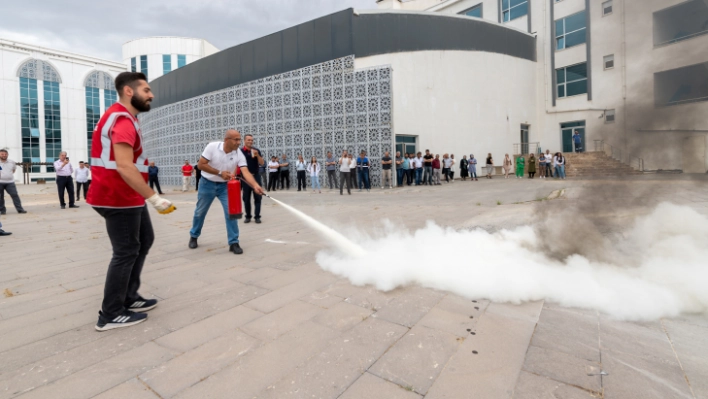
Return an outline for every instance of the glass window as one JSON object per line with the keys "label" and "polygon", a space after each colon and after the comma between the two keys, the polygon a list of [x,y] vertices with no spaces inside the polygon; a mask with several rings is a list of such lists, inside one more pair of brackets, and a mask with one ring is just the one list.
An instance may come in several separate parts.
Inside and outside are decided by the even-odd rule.
{"label": "glass window", "polygon": [[177,55],[177,58],[178,68],[180,68],[186,65],[186,55]]}
{"label": "glass window", "polygon": [[556,48],[559,50],[566,48],[575,46],[586,42],[586,16],[585,11],[583,11],[559,20],[555,21]]}
{"label": "glass window", "polygon": [[575,65],[562,68],[556,70],[557,97],[559,98],[573,96],[587,93],[587,64],[585,63]]}
{"label": "glass window", "polygon": [[[22,149],[22,162],[41,162],[40,155],[40,143],[37,86],[37,80],[28,78],[19,78],[20,88],[20,107],[21,127]],[[36,166],[30,171],[36,173],[40,172],[40,167]]]}
{"label": "glass window", "polygon": [[166,54],[162,56],[163,60],[163,74],[166,74],[172,71],[171,62],[171,56],[170,54]]}
{"label": "glass window", "polygon": [[459,14],[473,17],[482,18],[482,3],[480,3],[471,8],[461,12]]}
{"label": "glass window", "polygon": [[701,101],[708,101],[708,62],[689,66],[661,72],[654,74],[654,86],[655,104],[658,106],[669,106]]}
{"label": "glass window", "polygon": [[610,0],[602,3],[602,8],[603,16],[611,14],[613,10],[613,2],[614,1]]}
{"label": "glass window", "polygon": [[93,87],[85,87],[86,103],[86,122],[87,142],[87,146],[90,155],[93,133],[100,118],[100,89]]}
{"label": "glass window", "polygon": [[674,43],[708,33],[708,3],[701,0],[690,0],[680,4],[654,13],[653,18],[653,23],[654,29],[653,33],[655,46]]}
{"label": "glass window", "polygon": [[146,77],[148,77],[148,65],[147,56],[145,55],[141,55],[140,58],[140,72],[144,74],[145,74]]}
{"label": "glass window", "polygon": [[[60,102],[59,82],[43,81],[45,128],[45,154],[47,162],[51,162],[59,158],[59,154],[61,151],[61,125]],[[54,168],[48,165],[47,172],[54,172]]]}
{"label": "glass window", "polygon": [[111,106],[117,102],[117,92],[114,90],[104,90],[104,107],[106,110]]}
{"label": "glass window", "polygon": [[614,55],[608,55],[603,57],[604,69],[612,69],[614,66]]}
{"label": "glass window", "polygon": [[131,72],[136,72],[137,70],[136,61],[136,57],[132,57],[131,60]]}
{"label": "glass window", "polygon": [[503,21],[505,22],[513,20],[519,18],[528,14],[528,0],[502,0],[502,5]]}
{"label": "glass window", "polygon": [[605,110],[605,122],[608,123],[613,123],[615,120],[615,109]]}

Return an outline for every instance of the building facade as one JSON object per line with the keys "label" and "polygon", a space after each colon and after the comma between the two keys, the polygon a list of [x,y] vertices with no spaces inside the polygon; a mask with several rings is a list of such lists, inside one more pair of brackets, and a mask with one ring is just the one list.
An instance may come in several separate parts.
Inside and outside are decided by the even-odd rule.
{"label": "building facade", "polygon": [[[60,151],[66,150],[72,163],[76,166],[80,160],[88,161],[91,135],[99,117],[117,98],[113,82],[116,75],[126,69],[121,63],[0,39],[0,148],[8,149],[10,158],[18,162],[52,162],[57,159]],[[53,168],[49,166],[34,166],[31,175],[32,180],[54,178]],[[22,172],[19,167],[15,179],[22,182]]]}
{"label": "building facade", "polygon": [[147,37],[129,41],[122,46],[123,60],[126,68],[131,71],[144,73],[150,81],[202,58],[218,52],[217,48],[210,43],[203,39],[176,37]]}
{"label": "building facade", "polygon": [[584,137],[584,148],[593,150],[598,139],[613,147],[623,160],[634,166],[640,157],[646,169],[678,169],[688,172],[705,173],[708,168],[707,146],[708,119],[708,53],[702,50],[708,48],[708,3],[702,0],[416,0],[412,1],[382,0],[377,2],[381,9],[419,11],[486,19],[511,28],[528,32],[536,37],[536,114],[531,125],[517,127],[516,142],[528,141],[546,149],[572,151],[571,133],[578,128]]}

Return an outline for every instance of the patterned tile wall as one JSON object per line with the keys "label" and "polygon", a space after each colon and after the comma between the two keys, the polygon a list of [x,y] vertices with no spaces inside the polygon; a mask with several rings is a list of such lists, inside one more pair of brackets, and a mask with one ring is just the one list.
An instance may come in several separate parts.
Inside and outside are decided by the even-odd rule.
{"label": "patterned tile wall", "polygon": [[[391,67],[385,66],[354,70],[354,56],[348,56],[231,87],[155,109],[140,116],[142,131],[148,158],[159,166],[161,184],[181,185],[180,168],[186,158],[194,165],[205,146],[209,142],[222,140],[225,129],[234,128],[245,134],[253,134],[257,146],[267,156],[286,154],[293,165],[299,153],[307,160],[313,155],[322,163],[328,151],[338,156],[345,149],[359,153],[362,149],[367,151],[371,164],[371,186],[380,186],[381,160],[383,153],[395,149],[391,121]],[[291,168],[291,184],[296,181],[294,168]],[[321,184],[324,180],[323,171],[320,180]]]}

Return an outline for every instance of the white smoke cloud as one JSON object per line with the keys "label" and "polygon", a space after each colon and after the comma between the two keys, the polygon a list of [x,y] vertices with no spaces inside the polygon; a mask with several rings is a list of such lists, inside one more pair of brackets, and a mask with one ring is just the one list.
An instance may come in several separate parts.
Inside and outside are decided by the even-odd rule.
{"label": "white smoke cloud", "polygon": [[[413,232],[387,224],[383,236],[363,238],[357,243],[367,250],[363,256],[356,257],[339,252],[323,251],[317,254],[317,261],[321,268],[348,279],[355,285],[372,285],[384,291],[411,284],[447,291],[472,299],[485,298],[495,301],[516,303],[544,299],[564,306],[598,310],[613,317],[628,320],[650,320],[686,313],[708,313],[708,218],[687,207],[662,202],[648,215],[637,218],[632,227],[612,241],[613,250],[619,255],[598,257],[615,261],[594,261],[576,254],[559,261],[545,254],[537,230],[529,226],[491,233],[481,230],[459,230],[441,227],[430,221],[425,228]],[[562,238],[569,240],[583,240],[582,236]]]}

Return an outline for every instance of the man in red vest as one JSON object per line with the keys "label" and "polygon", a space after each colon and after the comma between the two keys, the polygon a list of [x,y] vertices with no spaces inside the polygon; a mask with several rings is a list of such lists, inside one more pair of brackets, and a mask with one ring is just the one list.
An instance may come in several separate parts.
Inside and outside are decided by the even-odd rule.
{"label": "man in red vest", "polygon": [[142,137],[137,115],[150,110],[150,103],[154,97],[143,73],[123,72],[116,77],[115,86],[120,100],[107,109],[97,125],[92,137],[91,160],[92,181],[86,201],[105,219],[107,232],[112,244],[113,254],[108,270],[104,290],[104,296],[96,330],[101,331],[130,326],[146,320],[147,315],[143,313],[157,306],[156,299],[144,299],[138,293],[142,268],[149,250],[154,240],[154,235],[146,201],[162,214],[169,213],[176,209],[171,202],[158,196],[148,185],[148,161],[142,145]]}

